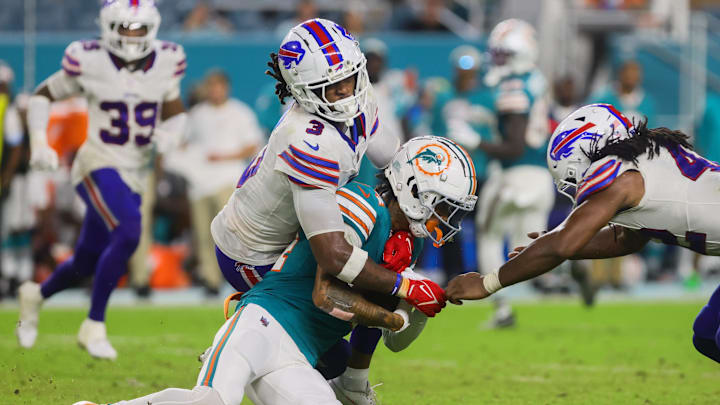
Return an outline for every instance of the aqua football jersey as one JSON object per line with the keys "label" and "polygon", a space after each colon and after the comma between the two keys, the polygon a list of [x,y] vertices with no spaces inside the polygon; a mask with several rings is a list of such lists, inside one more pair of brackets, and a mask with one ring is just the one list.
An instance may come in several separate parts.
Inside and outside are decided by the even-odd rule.
{"label": "aqua football jersey", "polygon": [[[546,167],[546,152],[550,134],[547,125],[547,112],[539,111],[540,104],[545,102],[544,98],[547,91],[547,83],[541,72],[536,69],[524,74],[518,75],[511,75],[504,78],[493,89],[494,107],[498,116],[505,114],[528,114],[528,130],[531,135],[526,137],[526,144],[524,152],[520,158],[509,160],[500,160],[501,165],[505,168],[523,165],[532,165]],[[504,134],[504,129],[500,120],[499,125],[500,135]],[[532,145],[529,138],[535,140]]]}
{"label": "aqua football jersey", "polygon": [[[317,265],[306,237],[301,233],[295,241],[287,248],[271,271],[266,274],[264,279],[243,296],[238,307],[250,303],[262,306],[282,325],[305,356],[310,364],[315,365],[319,357],[351,330],[352,324],[331,316],[316,307],[312,300],[312,295]],[[356,182],[351,182],[337,190],[336,196],[344,220],[357,234],[362,242],[362,249],[368,252],[370,258],[376,262],[381,264],[384,245],[391,233],[391,224],[390,215],[381,198],[370,186]],[[422,240],[415,240],[414,259],[422,248]]]}

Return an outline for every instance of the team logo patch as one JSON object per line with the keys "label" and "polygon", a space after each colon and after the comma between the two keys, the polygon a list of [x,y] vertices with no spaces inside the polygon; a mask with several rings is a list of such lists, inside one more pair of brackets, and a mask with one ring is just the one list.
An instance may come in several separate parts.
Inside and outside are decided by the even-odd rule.
{"label": "team logo patch", "polygon": [[602,134],[590,132],[585,132],[596,125],[588,123],[583,126],[565,131],[556,137],[555,138],[552,143],[552,147],[549,154],[550,158],[556,161],[566,158],[571,155],[574,149],[574,144],[579,140],[596,140],[602,136]]}
{"label": "team logo patch", "polygon": [[281,45],[278,53],[278,57],[282,62],[286,70],[291,68],[293,61],[296,66],[301,62],[304,56],[306,51],[302,47],[299,41],[290,41]]}
{"label": "team logo patch", "polygon": [[269,325],[269,321],[263,316],[261,316],[260,321],[263,326],[267,327]]}
{"label": "team logo patch", "polygon": [[417,151],[413,157],[409,159],[407,163],[413,164],[422,172],[428,175],[438,175],[443,172],[449,167],[451,159],[449,151],[442,145],[434,143],[424,146]]}

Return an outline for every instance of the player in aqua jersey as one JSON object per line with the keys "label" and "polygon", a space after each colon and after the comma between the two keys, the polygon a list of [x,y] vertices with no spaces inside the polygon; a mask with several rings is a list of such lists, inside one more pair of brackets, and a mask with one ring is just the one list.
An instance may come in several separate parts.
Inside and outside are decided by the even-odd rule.
{"label": "player in aqua jersey", "polygon": [[[651,239],[684,247],[705,255],[720,256],[720,165],[704,158],[693,151],[686,134],[664,128],[648,129],[646,121],[634,125],[611,104],[593,104],[578,109],[563,120],[552,135],[547,152],[547,163],[559,191],[572,199],[576,206],[564,223],[544,235],[533,234],[535,241],[525,247],[516,248],[509,261],[494,272],[483,277],[476,273],[459,276],[450,282],[446,291],[449,299],[456,303],[464,299],[478,299],[486,297],[502,288],[540,275],[551,270],[567,259],[597,259],[623,256],[639,251]],[[693,344],[704,355],[720,363],[720,287],[695,319]]]}
{"label": "player in aqua jersey", "polygon": [[[137,399],[114,403],[118,405],[172,404],[239,405],[246,394],[253,402],[267,405],[280,404],[338,404],[335,394],[323,377],[314,367],[320,355],[349,333],[353,316],[372,319],[398,318],[395,314],[374,305],[375,310],[354,314],[347,311],[357,302],[334,291],[326,296],[334,308],[319,309],[313,295],[318,267],[309,242],[302,232],[289,246],[261,282],[242,296],[237,310],[216,334],[212,349],[205,360],[194,390],[169,389]],[[474,170],[467,154],[455,144],[444,138],[422,137],[413,139],[403,146],[385,171],[387,180],[377,193],[369,186],[352,182],[337,190],[336,199],[343,214],[344,232],[348,242],[365,250],[372,259],[381,262],[385,245],[392,231],[411,231],[421,225],[421,234],[438,236],[441,242],[447,240],[459,231],[460,220],[474,208],[476,183]],[[397,335],[388,335],[385,340],[396,350],[405,346],[421,331],[424,322],[405,322],[415,318],[415,311],[398,324],[404,327]],[[399,289],[407,288],[406,278],[415,278],[419,283],[417,288],[433,289],[410,270],[404,270],[402,278],[398,273]],[[426,219],[422,222],[414,220],[423,211]],[[432,294],[443,294],[441,289]]]}
{"label": "player in aqua jersey", "polygon": [[54,170],[58,165],[58,155],[48,144],[46,135],[51,102],[74,96],[87,97],[89,105],[89,121],[87,139],[80,148],[72,166],[72,182],[87,208],[80,233],[72,257],[59,265],[53,273],[42,285],[27,281],[19,289],[20,316],[16,332],[20,345],[25,348],[33,347],[37,336],[38,315],[42,302],[58,292],[75,285],[84,277],[94,276],[90,309],[78,332],[78,342],[95,358],[116,359],[117,353],[106,337],[105,312],[110,295],[127,269],[127,262],[137,247],[141,231],[141,196],[157,150],[162,152],[180,140],[186,121],[186,115],[180,96],[180,83],[187,65],[183,48],[178,44],[156,40],[161,18],[153,0],[105,0],[100,11],[101,40],[75,41],[66,48],[62,61],[62,68],[44,81],[29,99],[27,117],[31,146],[30,164],[35,168]]}

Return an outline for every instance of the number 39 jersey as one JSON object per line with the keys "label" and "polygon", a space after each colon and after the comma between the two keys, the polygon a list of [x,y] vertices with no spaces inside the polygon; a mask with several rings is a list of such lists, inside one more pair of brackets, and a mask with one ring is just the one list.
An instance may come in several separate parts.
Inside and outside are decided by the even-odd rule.
{"label": "number 39 jersey", "polygon": [[306,112],[299,104],[292,105],[273,130],[267,146],[261,150],[242,175],[235,191],[228,203],[212,222],[211,231],[216,244],[221,251],[230,257],[248,264],[257,265],[272,264],[294,238],[299,228],[299,222],[293,203],[292,184],[309,189],[323,189],[333,193],[357,174],[370,137],[378,136],[379,124],[376,103],[370,88],[368,106],[349,128]]}
{"label": "number 39 jersey", "polygon": [[72,172],[73,180],[76,184],[91,171],[104,167],[116,168],[130,188],[136,191],[142,190],[143,177],[150,165],[152,154],[152,140],[153,130],[160,120],[162,103],[180,97],[179,84],[185,72],[186,60],[183,48],[171,42],[155,41],[153,52],[138,62],[135,70],[128,70],[123,61],[109,52],[97,41],[75,41],[66,48],[62,61],[62,69],[48,79],[47,85],[54,98],[63,98],[76,94],[82,94],[87,98],[89,107],[89,121],[87,138],[74,160]]}
{"label": "number 39 jersey", "polygon": [[585,178],[578,188],[577,197],[578,204],[582,203],[588,196],[606,188],[626,170],[636,170],[643,176],[645,192],[639,205],[613,216],[611,223],[638,230],[650,237],[667,244],[684,246],[702,254],[720,255],[720,165],[705,159],[695,153],[678,146],[673,146],[667,149],[661,146],[659,154],[650,159],[644,154],[638,157],[637,164],[621,160],[615,156],[609,156],[593,163],[586,173]]}

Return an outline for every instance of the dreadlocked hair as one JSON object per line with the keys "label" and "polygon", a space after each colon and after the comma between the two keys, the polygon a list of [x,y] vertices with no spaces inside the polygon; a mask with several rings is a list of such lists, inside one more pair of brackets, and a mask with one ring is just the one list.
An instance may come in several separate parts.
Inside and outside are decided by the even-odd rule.
{"label": "dreadlocked hair", "polygon": [[281,104],[285,105],[285,98],[292,96],[287,83],[284,78],[283,78],[279,67],[278,56],[275,52],[270,53],[270,57],[271,61],[267,63],[271,70],[266,70],[265,74],[270,76],[274,78],[277,82],[275,86],[275,93],[278,97]]}
{"label": "dreadlocked hair", "polygon": [[689,136],[678,130],[673,130],[663,127],[649,129],[647,126],[647,116],[641,122],[636,125],[629,138],[621,139],[613,139],[607,142],[603,147],[599,147],[597,141],[590,145],[590,151],[585,151],[586,156],[593,162],[597,161],[607,156],[616,156],[624,160],[637,163],[637,158],[646,152],[650,160],[659,153],[661,147],[668,149],[674,149],[679,146],[691,151],[693,148],[689,140]]}

